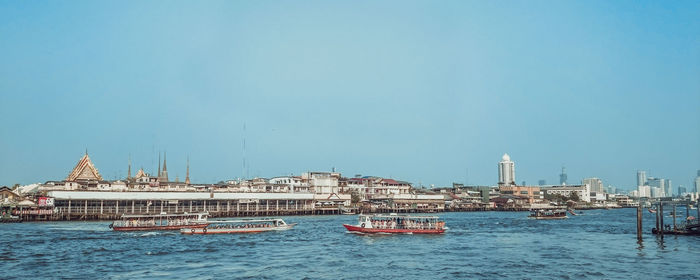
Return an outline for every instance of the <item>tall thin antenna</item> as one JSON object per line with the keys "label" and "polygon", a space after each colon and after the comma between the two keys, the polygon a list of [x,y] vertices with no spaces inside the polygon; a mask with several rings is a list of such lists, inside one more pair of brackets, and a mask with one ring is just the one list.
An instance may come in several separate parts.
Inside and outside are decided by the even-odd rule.
{"label": "tall thin antenna", "polygon": [[465,171],[465,181],[464,185],[466,186],[469,184],[468,177],[469,179],[468,174],[468,168],[466,168]]}

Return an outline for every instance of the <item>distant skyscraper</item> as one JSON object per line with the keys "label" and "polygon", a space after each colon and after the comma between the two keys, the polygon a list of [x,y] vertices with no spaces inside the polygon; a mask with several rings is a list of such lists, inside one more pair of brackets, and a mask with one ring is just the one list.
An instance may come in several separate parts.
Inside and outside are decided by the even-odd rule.
{"label": "distant skyscraper", "polygon": [[514,163],[515,162],[511,161],[510,157],[507,153],[502,156],[502,161],[500,161],[498,165],[499,169],[499,186],[502,185],[508,186],[509,185],[515,185]]}
{"label": "distant skyscraper", "polygon": [[647,185],[647,180],[646,173],[647,172],[639,170],[641,171],[637,171],[637,186],[643,186]]}
{"label": "distant skyscraper", "polygon": [[617,189],[614,186],[610,185],[605,188],[606,192],[607,193],[611,194],[615,194],[617,193]]}
{"label": "distant skyscraper", "polygon": [[700,188],[700,170],[698,170],[697,173],[697,177],[695,179],[694,188],[693,192],[698,192]]}
{"label": "distant skyscraper", "polygon": [[546,185],[546,180],[542,180],[544,179],[538,181],[538,185],[541,186]]}
{"label": "distant skyscraper", "polygon": [[647,198],[651,196],[650,186],[638,186],[638,193],[639,197],[647,197]]}
{"label": "distant skyscraper", "polygon": [[685,187],[681,186],[679,186],[678,189],[678,195],[682,195],[686,193],[687,193],[687,189]]}
{"label": "distant skyscraper", "polygon": [[590,187],[590,191],[593,193],[594,192],[598,194],[598,193],[602,193],[604,192],[602,180],[598,178],[587,178],[582,180],[582,184],[586,185],[587,183]]}
{"label": "distant skyscraper", "polygon": [[664,191],[665,195],[670,197],[673,196],[672,187],[671,183],[673,182],[669,179],[664,179]]}
{"label": "distant skyscraper", "polygon": [[[647,179],[647,185],[651,187],[652,191],[653,197],[664,197],[669,195],[665,193],[664,194],[665,188],[665,184],[666,180],[661,178],[649,177]],[[658,188],[658,189],[654,191],[654,188]]]}
{"label": "distant skyscraper", "polygon": [[564,166],[562,166],[562,171],[560,175],[560,184],[562,185],[566,185],[568,177],[567,176],[566,171]]}

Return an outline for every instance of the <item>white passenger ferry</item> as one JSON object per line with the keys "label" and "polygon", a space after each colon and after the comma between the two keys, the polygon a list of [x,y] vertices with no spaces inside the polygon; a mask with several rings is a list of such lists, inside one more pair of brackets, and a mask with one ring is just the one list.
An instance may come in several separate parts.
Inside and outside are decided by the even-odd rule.
{"label": "white passenger ferry", "polygon": [[184,228],[179,231],[183,234],[219,234],[242,233],[254,233],[270,231],[278,231],[292,229],[297,223],[287,224],[282,219],[276,218],[271,218],[269,219],[245,219],[229,220],[211,221],[206,227],[200,228]]}

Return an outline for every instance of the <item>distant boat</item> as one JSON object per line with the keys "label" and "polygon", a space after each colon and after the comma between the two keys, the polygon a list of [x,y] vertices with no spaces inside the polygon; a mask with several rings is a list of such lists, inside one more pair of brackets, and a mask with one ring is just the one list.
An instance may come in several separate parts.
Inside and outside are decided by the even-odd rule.
{"label": "distant boat", "polygon": [[549,209],[533,209],[535,210],[531,210],[530,215],[527,217],[530,218],[541,220],[560,219],[564,219],[568,218],[566,214],[567,212],[566,210],[562,209],[557,209],[553,210]]}
{"label": "distant boat", "polygon": [[122,215],[122,219],[114,222],[108,226],[115,231],[140,231],[163,230],[179,230],[183,228],[201,228],[206,227],[208,223],[207,220],[208,213],[202,213],[167,214],[165,213],[150,215]]}
{"label": "distant boat", "polygon": [[270,219],[246,219],[228,220],[210,221],[210,224],[202,228],[197,227],[189,228],[184,228],[179,231],[183,234],[223,234],[246,233],[255,233],[271,231],[278,231],[292,229],[297,223],[287,224],[282,219],[276,218]]}
{"label": "distant boat", "polygon": [[359,225],[354,225],[342,224],[349,232],[370,233],[391,233],[414,234],[439,234],[444,233],[447,228],[444,221],[440,221],[437,216],[403,215],[392,214],[359,215]]}

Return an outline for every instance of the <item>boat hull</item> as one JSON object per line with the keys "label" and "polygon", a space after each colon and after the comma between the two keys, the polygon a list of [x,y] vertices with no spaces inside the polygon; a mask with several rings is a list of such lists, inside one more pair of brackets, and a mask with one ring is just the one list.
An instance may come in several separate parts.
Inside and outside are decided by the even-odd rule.
{"label": "boat hull", "polygon": [[408,233],[417,234],[440,234],[445,232],[445,229],[390,229],[368,228],[363,228],[358,226],[343,224],[346,229],[351,232],[370,233],[387,233],[404,234]]}
{"label": "boat hull", "polygon": [[532,219],[543,220],[553,220],[566,219],[569,217],[565,216],[558,216],[554,217],[528,217]]}
{"label": "boat hull", "polygon": [[196,225],[189,225],[167,226],[154,226],[132,227],[113,227],[114,232],[115,231],[145,231],[166,230],[164,231],[171,230],[180,230],[184,228],[203,228],[207,226],[209,224],[198,224]]}
{"label": "boat hull", "polygon": [[257,228],[245,228],[223,229],[196,228],[186,228],[179,230],[183,234],[187,234],[191,235],[198,234],[233,234],[256,233],[272,231],[279,231],[291,229],[297,224],[289,224],[281,227]]}

